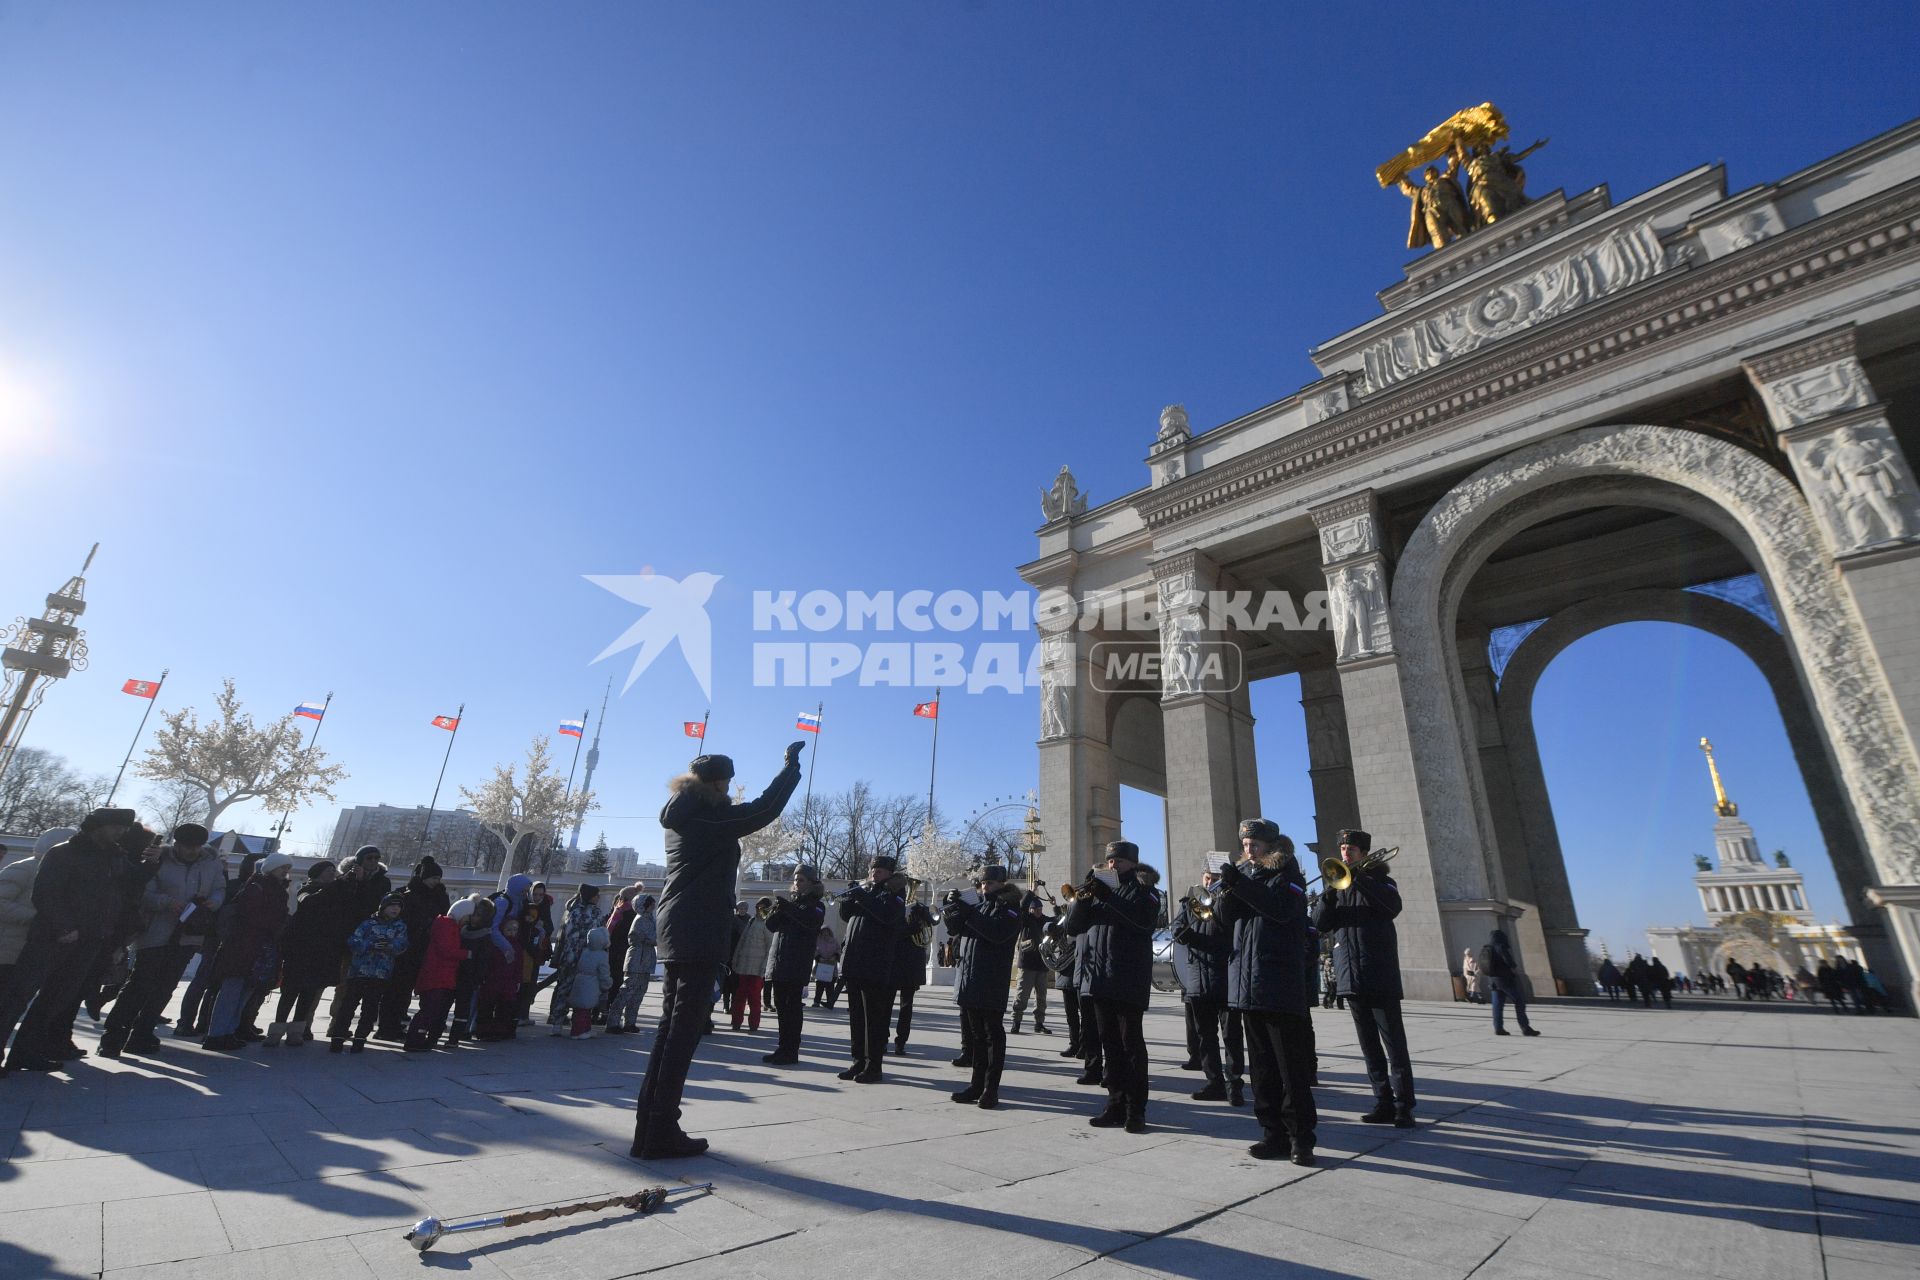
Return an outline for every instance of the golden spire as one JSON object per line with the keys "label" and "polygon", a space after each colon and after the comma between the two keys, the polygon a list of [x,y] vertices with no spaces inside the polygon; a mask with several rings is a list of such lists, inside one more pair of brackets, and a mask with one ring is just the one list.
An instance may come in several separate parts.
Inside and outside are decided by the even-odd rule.
{"label": "golden spire", "polygon": [[1724,789],[1713,755],[1711,743],[1705,736],[1699,739],[1699,746],[1705,754],[1715,794],[1715,811],[1720,818],[1737,816],[1737,804],[1729,800]]}

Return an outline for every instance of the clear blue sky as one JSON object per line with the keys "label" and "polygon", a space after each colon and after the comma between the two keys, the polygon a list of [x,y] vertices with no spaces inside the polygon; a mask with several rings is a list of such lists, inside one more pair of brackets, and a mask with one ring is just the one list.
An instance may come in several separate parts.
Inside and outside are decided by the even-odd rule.
{"label": "clear blue sky", "polygon": [[[467,703],[450,789],[597,700],[610,668],[588,663],[638,612],[581,575],[716,572],[714,745],[768,775],[808,692],[748,688],[752,589],[1011,589],[1035,546],[1036,490],[1069,461],[1096,503],[1139,486],[1159,407],[1182,400],[1201,429],[1288,394],[1312,376],[1305,349],[1370,315],[1404,259],[1405,201],[1374,186],[1371,168],[1458,106],[1495,100],[1523,135],[1554,140],[1529,166],[1533,188],[1641,190],[1698,163],[1725,160],[1733,189],[1781,175],[1912,116],[1913,10],[1893,5],[1783,5],[1477,9],[1455,34],[1435,28],[1430,4],[1297,14],[1293,5],[875,4],[808,6],[163,6],[14,4],[0,11],[0,607],[28,614],[99,539],[88,625],[95,666],[51,695],[29,739],[105,772],[116,766],[141,708],[118,684],[173,669],[165,705],[205,704],[226,674],[262,715],[336,691],[323,742],[353,771],[340,802],[424,803],[445,741],[426,721]],[[1647,920],[1691,917],[1690,854],[1708,841],[1695,737],[1713,735],[1765,847],[1816,852],[1818,838],[1759,677],[1709,640],[1645,626],[1593,637],[1556,662],[1541,690],[1542,739],[1586,920],[1618,946]],[[677,726],[706,703],[672,654],[614,705],[594,829],[649,848],[662,781],[687,755]],[[950,697],[941,735],[942,803],[955,813],[1034,783],[1032,696]],[[830,690],[822,787],[865,775],[890,791],[924,786],[928,725],[907,713],[921,689]],[[1298,708],[1288,680],[1260,690],[1262,773],[1270,813],[1292,830],[1309,824]],[[294,839],[327,820],[299,814]]]}

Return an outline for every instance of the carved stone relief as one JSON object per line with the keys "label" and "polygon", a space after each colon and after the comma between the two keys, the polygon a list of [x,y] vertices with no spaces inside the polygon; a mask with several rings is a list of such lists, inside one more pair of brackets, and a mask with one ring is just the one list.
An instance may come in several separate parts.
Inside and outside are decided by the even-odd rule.
{"label": "carved stone relief", "polygon": [[1380,563],[1376,559],[1328,569],[1328,611],[1335,638],[1337,657],[1342,662],[1392,653],[1393,647],[1386,588]]}
{"label": "carved stone relief", "polygon": [[1330,564],[1378,550],[1374,518],[1369,514],[1360,514],[1346,519],[1329,522],[1319,528],[1323,563]]}
{"label": "carved stone relief", "polygon": [[1745,210],[1723,221],[1700,226],[1699,236],[1710,260],[1751,246],[1786,231],[1782,216],[1770,202]]}
{"label": "carved stone relief", "polygon": [[1308,424],[1317,424],[1347,410],[1351,403],[1348,387],[1342,382],[1333,385],[1308,398],[1306,402]]}
{"label": "carved stone relief", "polygon": [[1794,442],[1789,448],[1803,472],[1836,552],[1848,553],[1910,538],[1920,529],[1920,502],[1911,473],[1884,420],[1846,425],[1816,438]]}
{"label": "carved stone relief", "polygon": [[1776,427],[1787,428],[1808,423],[1841,411],[1868,406],[1874,401],[1871,387],[1857,359],[1848,357],[1793,373],[1763,384],[1763,393],[1774,416]]}
{"label": "carved stone relief", "polygon": [[1655,277],[1672,266],[1651,220],[1611,233],[1523,277],[1503,283],[1390,334],[1365,348],[1362,395],[1372,394],[1525,329]]}

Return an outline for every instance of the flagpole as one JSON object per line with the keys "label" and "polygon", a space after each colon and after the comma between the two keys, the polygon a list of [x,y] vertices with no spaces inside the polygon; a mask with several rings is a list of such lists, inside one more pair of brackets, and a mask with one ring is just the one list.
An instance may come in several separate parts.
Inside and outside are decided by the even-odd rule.
{"label": "flagpole", "polygon": [[934,820],[934,788],[937,765],[937,748],[939,723],[940,691],[937,687],[934,702],[934,727],[930,763],[929,786],[926,823],[927,830],[932,830]]}
{"label": "flagpole", "polygon": [[168,669],[163,669],[162,675],[152,694],[147,700],[147,705],[130,746],[102,807],[110,807],[131,757],[144,731],[144,727],[167,677],[170,673]]}
{"label": "flagpole", "polygon": [[703,715],[702,725],[700,737],[700,754],[709,754],[707,743],[707,728],[710,718],[710,707]]}
{"label": "flagpole", "polygon": [[819,752],[819,748],[823,727],[824,701],[817,704],[813,749],[813,754],[808,763],[806,793],[803,802],[803,834],[811,835],[811,792],[812,776]]}
{"label": "flagpole", "polygon": [[566,806],[570,801],[572,786],[577,768],[586,725],[590,716],[590,708],[583,712],[581,724],[582,732],[576,739],[576,746],[563,799],[563,810],[556,816],[550,837],[550,848],[557,850],[559,846],[559,832],[564,823]]}
{"label": "flagpole", "polygon": [[437,796],[444,780],[444,775],[459,727],[464,715],[464,702],[457,709],[453,727],[429,806],[422,833],[416,851],[416,860],[425,854],[427,837],[430,830],[437,802]]}
{"label": "flagpole", "polygon": [[[315,729],[304,751],[309,754],[317,742],[318,734],[324,723],[324,719],[329,709],[333,692],[329,691],[324,702],[320,718],[316,720]],[[290,803],[281,820],[275,834],[276,843],[283,841],[287,824],[290,819],[292,805]]]}

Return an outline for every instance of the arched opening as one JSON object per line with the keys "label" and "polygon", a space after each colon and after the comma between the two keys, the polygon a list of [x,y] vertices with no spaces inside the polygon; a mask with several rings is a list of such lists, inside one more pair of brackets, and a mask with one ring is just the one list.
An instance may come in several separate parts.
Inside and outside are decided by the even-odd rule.
{"label": "arched opening", "polygon": [[[1500,718],[1483,657],[1486,634],[1461,604],[1504,547],[1553,522],[1617,508],[1645,509],[1695,525],[1759,576],[1782,623],[1781,636],[1838,774],[1867,864],[1882,883],[1900,883],[1920,854],[1920,776],[1890,711],[1884,680],[1866,652],[1862,631],[1825,558],[1804,500],[1784,474],[1737,445],[1684,430],[1646,426],[1590,427],[1519,450],[1465,478],[1433,505],[1409,539],[1395,575],[1392,617],[1399,663],[1396,679],[1409,723],[1412,771],[1424,822],[1404,879],[1436,903],[1432,931],[1444,952],[1426,958],[1454,969],[1455,946],[1477,942],[1489,924],[1509,919],[1508,884],[1513,869],[1532,867],[1524,841],[1503,840],[1482,758],[1490,730],[1498,742]],[[1675,576],[1647,578],[1658,560],[1579,561],[1577,548],[1559,568],[1523,576],[1566,596],[1555,608],[1650,581],[1668,588],[1687,585],[1685,564],[1666,566]],[[1584,967],[1584,955],[1548,965],[1557,974]],[[1556,611],[1534,607],[1506,623]],[[1539,974],[1539,946],[1527,967]]]}

